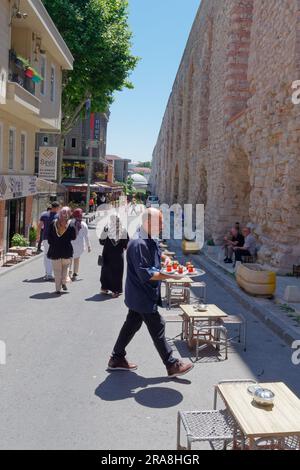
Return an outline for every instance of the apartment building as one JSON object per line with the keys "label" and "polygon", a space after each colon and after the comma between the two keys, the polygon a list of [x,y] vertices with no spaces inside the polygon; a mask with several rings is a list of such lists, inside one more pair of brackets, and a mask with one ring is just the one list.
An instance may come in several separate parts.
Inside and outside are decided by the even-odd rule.
{"label": "apartment building", "polygon": [[129,172],[129,165],[131,161],[130,159],[122,158],[118,156],[114,155],[106,155],[105,159],[113,165],[114,173],[114,180],[118,182],[126,182]]}
{"label": "apartment building", "polygon": [[61,126],[61,98],[63,70],[71,70],[73,66],[73,57],[42,3],[41,0],[0,0],[0,247],[7,249],[14,233],[20,233],[27,236],[30,226],[37,218],[38,189],[41,184],[35,174],[35,140],[37,132],[59,133]]}

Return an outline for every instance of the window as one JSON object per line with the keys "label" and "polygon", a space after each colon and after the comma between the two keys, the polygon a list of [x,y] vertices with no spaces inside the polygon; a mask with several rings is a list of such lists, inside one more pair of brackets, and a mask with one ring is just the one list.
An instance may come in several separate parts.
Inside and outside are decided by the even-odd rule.
{"label": "window", "polygon": [[55,99],[55,68],[52,64],[51,69],[50,86],[50,98],[53,103]]}
{"label": "window", "polygon": [[24,171],[26,167],[26,163],[27,147],[27,134],[24,132],[22,132],[21,135],[21,156],[21,160],[20,167],[21,171]]}
{"label": "window", "polygon": [[49,141],[48,136],[44,136],[43,139],[43,143],[44,145],[48,145]]}
{"label": "window", "polygon": [[46,93],[46,57],[42,55],[41,56],[41,76],[43,79],[41,82],[40,87],[40,91],[42,95],[45,95]]}
{"label": "window", "polygon": [[10,128],[9,131],[9,150],[8,154],[9,158],[9,164],[8,166],[9,170],[13,170],[14,168],[15,159],[16,151],[16,129],[14,128]]}
{"label": "window", "polygon": [[72,138],[72,143],[71,144],[72,148],[76,148],[76,138]]}

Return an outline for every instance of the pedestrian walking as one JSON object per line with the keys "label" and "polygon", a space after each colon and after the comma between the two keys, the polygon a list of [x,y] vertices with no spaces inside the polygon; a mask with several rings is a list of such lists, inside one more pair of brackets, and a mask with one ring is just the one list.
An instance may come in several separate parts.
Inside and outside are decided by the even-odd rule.
{"label": "pedestrian walking", "polygon": [[99,241],[102,246],[103,244],[101,278],[100,276],[101,290],[101,294],[108,294],[110,290],[114,298],[119,296],[123,291],[124,254],[129,241],[129,237],[127,231],[122,226],[120,219],[117,215],[112,215],[110,219],[110,224],[104,228]]}
{"label": "pedestrian walking", "polygon": [[133,199],[130,206],[130,215],[138,215],[137,212],[137,204],[135,199]]}
{"label": "pedestrian walking", "polygon": [[72,241],[76,239],[76,232],[75,228],[71,223],[70,216],[71,218],[71,209],[68,207],[63,207],[58,214],[58,219],[54,220],[49,228],[48,239],[49,247],[48,254],[48,258],[52,260],[56,287],[56,293],[60,294],[62,288],[65,292],[68,290],[66,284],[70,265],[73,254],[73,250]]}
{"label": "pedestrian walking", "polygon": [[158,209],[150,208],[143,213],[142,224],[139,237],[129,242],[127,253],[127,275],[125,291],[125,303],[129,310],[126,320],[121,330],[108,365],[109,371],[120,370],[130,371],[137,369],[137,365],[128,362],[126,358],[126,348],[140,328],[144,322],[147,327],[156,348],[166,368],[169,377],[181,376],[189,372],[194,366],[190,363],[184,363],[174,357],[172,350],[165,337],[165,322],[159,313],[158,308],[161,304],[161,296],[160,291],[161,281],[173,277],[177,278],[180,276],[168,276],[160,273],[162,256],[158,243],[158,239],[163,227],[162,213]]}
{"label": "pedestrian walking", "polygon": [[94,207],[95,203],[94,204],[94,199],[92,196],[89,201],[89,212],[93,212],[94,211]]}
{"label": "pedestrian walking", "polygon": [[[72,224],[74,226],[76,233],[76,239],[72,241],[73,251],[73,258],[70,265],[70,276],[72,281],[74,281],[78,278],[79,270],[80,258],[84,251],[87,249],[90,254],[91,250],[91,246],[89,238],[88,228],[87,224],[83,220],[83,213],[82,209],[78,208],[73,211],[73,215]],[[73,272],[72,269],[72,264],[73,266]]]}
{"label": "pedestrian walking", "polygon": [[61,205],[57,202],[53,202],[49,208],[40,215],[40,220],[38,226],[38,234],[37,241],[40,247],[40,242],[42,243],[44,254],[45,280],[53,280],[53,268],[51,259],[47,258],[49,248],[48,237],[49,229],[51,224],[58,216],[57,214]]}

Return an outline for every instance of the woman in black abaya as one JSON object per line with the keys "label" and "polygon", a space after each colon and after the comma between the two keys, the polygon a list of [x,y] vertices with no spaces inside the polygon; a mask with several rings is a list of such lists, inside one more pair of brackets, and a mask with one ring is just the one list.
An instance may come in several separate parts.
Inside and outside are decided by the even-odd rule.
{"label": "woman in black abaya", "polygon": [[104,248],[102,254],[103,260],[100,280],[101,286],[101,294],[108,294],[110,290],[112,293],[112,297],[115,298],[122,294],[123,290],[124,255],[126,249],[129,241],[129,237],[127,231],[122,226],[119,217],[115,215],[111,215],[110,224],[104,228],[99,241]]}

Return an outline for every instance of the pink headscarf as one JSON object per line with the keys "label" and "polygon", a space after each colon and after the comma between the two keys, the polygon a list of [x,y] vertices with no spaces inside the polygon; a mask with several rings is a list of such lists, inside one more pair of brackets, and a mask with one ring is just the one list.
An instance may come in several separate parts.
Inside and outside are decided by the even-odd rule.
{"label": "pink headscarf", "polygon": [[78,208],[73,211],[73,216],[75,220],[75,227],[77,236],[82,227],[82,221],[83,213],[82,209]]}

